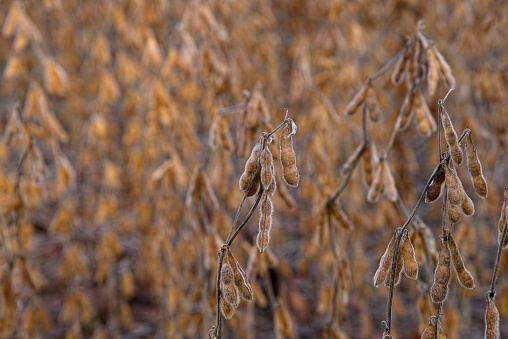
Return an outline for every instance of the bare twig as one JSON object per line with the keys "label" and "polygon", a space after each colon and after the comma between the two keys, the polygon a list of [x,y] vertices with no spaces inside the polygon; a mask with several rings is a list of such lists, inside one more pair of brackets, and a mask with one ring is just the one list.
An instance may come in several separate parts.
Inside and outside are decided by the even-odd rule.
{"label": "bare twig", "polygon": [[[501,253],[503,249],[503,245],[505,237],[507,236],[508,228],[508,223],[506,222],[505,222],[502,233],[499,237],[499,241],[497,254],[492,278],[491,287],[489,291],[489,297],[494,299],[495,295],[495,287],[498,274],[499,266],[501,257]],[[508,194],[508,187],[506,187],[505,190],[505,194]],[[500,212],[503,213],[503,211]]]}

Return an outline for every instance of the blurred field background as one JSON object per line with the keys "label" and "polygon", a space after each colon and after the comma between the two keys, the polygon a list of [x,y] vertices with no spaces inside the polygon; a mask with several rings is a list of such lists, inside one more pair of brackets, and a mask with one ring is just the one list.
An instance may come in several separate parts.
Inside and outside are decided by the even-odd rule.
{"label": "blurred field background", "polygon": [[[372,278],[393,231],[405,221],[395,205],[385,198],[375,205],[367,202],[361,163],[339,201],[356,228],[351,232],[338,229],[339,268],[335,265],[329,242],[319,239],[318,211],[340,184],[340,167],[361,142],[361,115],[343,116],[344,108],[367,77],[393,57],[416,30],[418,20],[424,20],[423,34],[434,42],[451,66],[458,85],[445,104],[459,134],[465,127],[471,128],[489,187],[488,199],[478,199],[464,171],[458,172],[477,209],[475,214],[452,227],[466,264],[476,280],[476,290],[464,292],[454,279],[444,312],[443,328],[449,338],[481,338],[484,330],[483,317],[497,246],[497,221],[507,180],[508,76],[508,2],[475,0],[455,1],[347,1],[233,0],[213,1],[71,0],[13,1],[0,1],[0,129],[2,136],[0,147],[0,338],[204,338],[215,323],[215,280],[218,250],[226,238],[242,195],[237,186],[246,159],[261,132],[271,130],[284,119],[286,106],[298,127],[294,140],[301,180],[299,188],[280,187],[274,198],[274,223],[269,246],[271,253],[258,254],[255,243],[258,211],[230,249],[249,274],[256,302],[242,302],[233,319],[224,323],[224,338],[279,338],[267,293],[272,290],[291,318],[294,338],[320,338],[330,316],[334,269],[341,277],[335,317],[340,338],[381,338],[388,288],[374,288]],[[437,136],[421,137],[414,124],[396,138],[389,160],[401,198],[411,210],[437,162]],[[427,320],[419,319],[417,311],[430,284],[423,273],[417,282],[405,279],[395,290],[393,327],[395,338],[419,338]],[[367,124],[369,138],[382,150],[390,138],[407,86],[393,86],[389,72],[374,83],[382,113],[378,122]],[[502,334],[508,335],[508,263],[505,250],[500,270],[497,304],[501,315]],[[441,203],[422,206],[418,214],[438,238],[441,221]],[[434,95],[425,97],[435,117],[438,102],[449,90],[440,83]],[[207,183],[197,195],[188,192],[198,170],[205,175]],[[256,103],[247,117],[246,102],[254,96]]]}

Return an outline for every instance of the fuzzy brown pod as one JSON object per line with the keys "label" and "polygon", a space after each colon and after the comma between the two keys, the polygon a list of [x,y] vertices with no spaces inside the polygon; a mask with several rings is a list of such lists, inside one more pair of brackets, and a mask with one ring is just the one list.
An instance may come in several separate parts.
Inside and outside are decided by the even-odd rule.
{"label": "fuzzy brown pod", "polygon": [[260,252],[264,252],[269,243],[270,233],[272,222],[273,206],[271,201],[268,195],[264,193],[264,195],[261,199],[260,208],[259,231],[257,237],[257,245],[260,251]]}
{"label": "fuzzy brown pod", "polygon": [[366,148],[365,144],[361,143],[363,144],[358,145],[355,150],[348,158],[345,163],[341,166],[341,172],[343,175],[351,170],[351,169],[353,165],[361,155],[365,152]]}
{"label": "fuzzy brown pod", "polygon": [[442,124],[445,134],[445,138],[449,148],[451,155],[453,162],[459,166],[460,166],[462,162],[462,150],[458,141],[457,133],[454,128],[448,113],[442,106],[441,118]]}
{"label": "fuzzy brown pod", "polygon": [[465,138],[465,150],[467,163],[467,167],[470,174],[473,185],[477,194],[482,198],[486,198],[488,192],[487,183],[483,174],[482,167],[478,157],[477,151],[472,139],[471,132],[468,132]]}
{"label": "fuzzy brown pod", "polygon": [[399,111],[399,114],[397,118],[396,124],[396,128],[400,131],[405,131],[409,126],[411,121],[414,114],[413,104],[415,95],[414,94],[414,88],[412,85],[404,97],[404,100]]}
{"label": "fuzzy brown pod", "polygon": [[260,160],[261,168],[261,180],[262,186],[265,191],[272,191],[270,195],[275,191],[270,189],[273,187],[271,186],[276,185],[275,180],[274,166],[273,161],[273,157],[268,147],[264,147],[266,148],[261,152]]}
{"label": "fuzzy brown pod", "polygon": [[396,240],[398,229],[393,235],[383,255],[380,260],[379,266],[374,276],[374,284],[377,288],[386,281],[389,280],[389,272],[390,274],[393,259],[395,250]]}
{"label": "fuzzy brown pod", "polygon": [[474,289],[475,285],[474,280],[471,274],[466,268],[464,264],[463,260],[457,245],[454,240],[451,234],[450,230],[446,230],[446,235],[447,243],[450,253],[451,257],[451,261],[453,265],[458,280],[461,286],[467,289]]}
{"label": "fuzzy brown pod", "polygon": [[293,148],[292,139],[292,135],[296,134],[297,127],[292,119],[288,119],[290,123],[287,123],[282,129],[280,140],[280,156],[281,162],[283,169],[283,178],[285,182],[289,185],[294,187],[298,186],[299,181],[300,177],[296,163],[296,156]]}
{"label": "fuzzy brown pod", "polygon": [[456,86],[456,81],[454,77],[450,66],[438,49],[434,46],[432,46],[431,49],[434,53],[437,61],[439,65],[441,73],[444,77],[444,79],[448,88],[455,88]]}
{"label": "fuzzy brown pod", "polygon": [[384,167],[383,172],[384,179],[383,177],[384,192],[385,196],[390,200],[394,202],[397,200],[398,196],[398,192],[396,186],[395,180],[394,178],[390,167],[388,161],[384,160],[386,161],[382,161],[383,167]]}
{"label": "fuzzy brown pod", "polygon": [[463,187],[462,183],[459,180],[460,184],[460,189],[462,197],[462,202],[461,207],[463,212],[466,216],[470,216],[474,214],[475,210],[474,204],[468,195]]}
{"label": "fuzzy brown pod", "polygon": [[364,101],[365,101],[368,88],[370,87],[370,85],[364,84],[355,95],[351,101],[349,102],[344,111],[345,116],[346,115],[353,115]]}
{"label": "fuzzy brown pod", "polygon": [[373,178],[372,183],[367,193],[367,200],[372,203],[377,202],[381,196],[383,192],[384,186],[384,171],[385,167],[383,164],[383,158],[375,165]]}
{"label": "fuzzy brown pod", "polygon": [[404,78],[407,74],[408,63],[411,57],[410,50],[408,49],[403,55],[403,56],[398,59],[394,67],[394,69],[391,75],[391,81],[393,85],[398,86],[403,82]]}
{"label": "fuzzy brown pod", "polygon": [[371,184],[372,184],[374,164],[376,164],[379,160],[377,156],[377,152],[375,148],[375,144],[373,142],[369,142],[367,146],[366,145],[366,149],[363,153],[363,163],[364,175],[366,183],[369,188]]}
{"label": "fuzzy brown pod", "polygon": [[235,282],[234,273],[232,266],[229,260],[224,260],[221,270],[220,283],[220,291],[222,298],[229,304],[236,308],[239,304],[240,300],[238,292],[235,286]]}
{"label": "fuzzy brown pod", "polygon": [[330,203],[329,206],[331,214],[339,223],[340,226],[345,230],[349,232],[353,230],[354,229],[354,225],[353,224],[345,212],[342,208],[338,203]]}
{"label": "fuzzy brown pod", "polygon": [[253,300],[253,293],[252,288],[248,280],[247,275],[240,265],[236,259],[228,249],[226,258],[230,264],[232,268],[234,276],[234,283],[238,293],[240,297],[247,301],[252,302]]}
{"label": "fuzzy brown pod", "polygon": [[485,312],[485,339],[496,339],[500,338],[500,334],[499,323],[500,315],[496,305],[494,301],[494,297],[487,294],[487,306]]}
{"label": "fuzzy brown pod", "polygon": [[429,321],[427,326],[422,334],[421,339],[435,339],[436,335],[435,334],[436,317],[434,316],[432,316]]}
{"label": "fuzzy brown pod", "polygon": [[427,72],[426,76],[427,84],[427,91],[430,96],[433,96],[435,93],[439,79],[440,71],[440,67],[436,56],[433,48],[428,49],[427,58]]}
{"label": "fuzzy brown pod", "polygon": [[427,190],[425,198],[426,203],[430,203],[436,201],[439,197],[440,196],[444,186],[443,185],[444,182],[446,177],[445,170],[444,166],[441,165],[435,175],[432,182]]}
{"label": "fuzzy brown pod", "polygon": [[445,166],[446,178],[445,178],[447,193],[447,211],[450,222],[454,224],[460,221],[462,213],[462,193],[460,189],[461,184],[456,171],[453,167],[449,166]]}
{"label": "fuzzy brown pod", "polygon": [[374,122],[378,122],[380,114],[379,105],[376,94],[376,89],[372,86],[368,86],[365,101],[367,110],[369,114],[370,119]]}
{"label": "fuzzy brown pod", "polygon": [[423,95],[419,89],[415,95],[415,99],[413,105],[415,119],[417,126],[417,131],[423,136],[429,137],[433,133],[437,130],[437,125],[435,120],[431,112]]}
{"label": "fuzzy brown pod", "polygon": [[[254,146],[250,156],[246,162],[244,171],[240,178],[239,183],[240,190],[248,193],[247,196],[251,196],[257,192],[257,188],[252,194],[252,188],[256,186],[255,183],[259,186],[256,177],[260,177],[261,168],[260,163],[261,147],[259,143]],[[247,190],[250,188],[249,192]]]}
{"label": "fuzzy brown pod", "polygon": [[418,275],[418,264],[416,260],[415,250],[413,246],[409,237],[409,232],[405,229],[401,240],[400,249],[400,256],[402,257],[403,265],[403,272],[408,278],[416,280]]}
{"label": "fuzzy brown pod", "polygon": [[231,304],[224,300],[224,298],[221,298],[220,301],[220,309],[222,314],[225,319],[230,320],[233,316],[235,311],[235,307]]}
{"label": "fuzzy brown pod", "polygon": [[438,265],[437,265],[434,276],[434,282],[431,288],[431,292],[430,293],[432,302],[435,303],[443,302],[446,298],[448,294],[449,284],[451,277],[451,256],[450,251],[447,244],[446,239],[443,238],[441,241],[441,247],[439,253]]}

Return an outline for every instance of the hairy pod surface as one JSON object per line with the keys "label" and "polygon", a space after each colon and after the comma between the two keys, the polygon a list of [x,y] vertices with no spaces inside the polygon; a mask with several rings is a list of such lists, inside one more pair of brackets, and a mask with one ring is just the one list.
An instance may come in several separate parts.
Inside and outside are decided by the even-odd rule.
{"label": "hairy pod surface", "polygon": [[345,109],[344,112],[345,115],[352,115],[356,112],[359,107],[365,100],[367,92],[367,88],[371,86],[364,84],[349,103],[348,104]]}
{"label": "hairy pod surface", "polygon": [[269,242],[271,226],[272,226],[272,220],[273,206],[271,201],[269,197],[265,194],[261,199],[259,226],[259,231],[257,237],[257,245],[260,251],[260,252],[264,252]]}
{"label": "hairy pod surface", "polygon": [[466,216],[470,216],[474,214],[475,210],[474,204],[470,198],[467,194],[461,182],[459,180],[460,185],[461,197],[462,195],[461,207],[463,212]]}
{"label": "hairy pod surface", "polygon": [[445,138],[450,150],[451,156],[453,161],[459,166],[462,162],[462,150],[459,143],[458,144],[458,139],[457,134],[454,128],[448,113],[443,106],[441,116],[442,125],[445,133]]}
{"label": "hairy pod surface", "polygon": [[405,274],[408,278],[416,280],[418,275],[418,264],[416,260],[415,250],[410,240],[408,231],[405,230],[401,241],[400,250],[400,255],[403,261],[403,269]]}
{"label": "hairy pod surface", "polygon": [[388,161],[384,161],[382,162],[384,167],[383,171],[384,179],[383,177],[384,185],[384,193],[386,197],[390,200],[394,202],[396,201],[398,197],[398,193],[396,185],[395,180],[390,167]]}
{"label": "hairy pod surface", "polygon": [[448,292],[449,284],[451,277],[451,256],[446,241],[442,239],[441,243],[441,247],[439,253],[438,264],[436,268],[434,278],[434,282],[431,288],[431,299],[433,303],[438,303],[443,301],[446,299]]}
{"label": "hairy pod surface", "polygon": [[454,240],[449,229],[446,233],[447,237],[447,244],[450,251],[451,259],[458,280],[461,285],[462,286],[467,289],[474,289],[475,285],[474,280],[471,274],[466,268],[464,264],[463,259],[461,255],[457,245]]}
{"label": "hairy pod surface", "polygon": [[275,182],[275,177],[273,161],[273,156],[267,146],[261,153],[260,159],[261,169],[261,182],[264,190],[269,190],[271,186]]}
{"label": "hairy pod surface", "polygon": [[239,263],[229,250],[228,250],[230,258],[230,262],[233,270],[234,276],[234,283],[240,297],[252,303],[253,299],[253,293],[252,288],[248,280],[247,275],[240,265]]}
{"label": "hairy pod surface", "polygon": [[471,132],[469,132],[466,137],[465,144],[465,150],[467,163],[467,167],[470,174],[473,185],[477,194],[482,198],[486,198],[488,192],[487,183],[484,176],[481,164],[479,160],[476,148],[472,140]]}
{"label": "hairy pod surface", "polygon": [[240,301],[238,293],[234,283],[235,281],[234,276],[234,272],[232,266],[227,257],[226,257],[221,268],[220,287],[221,294],[224,300],[236,308]]}
{"label": "hairy pod surface", "polygon": [[460,221],[462,213],[462,194],[460,188],[461,184],[456,171],[453,167],[449,166],[445,166],[445,171],[446,173],[445,178],[447,193],[447,211],[449,219],[452,223],[456,223]]}
{"label": "hairy pod surface", "polygon": [[397,230],[392,237],[383,255],[380,260],[379,266],[374,276],[374,284],[377,288],[382,284],[388,279],[389,273],[391,269],[392,262],[395,250]]}
{"label": "hairy pod surface", "polygon": [[296,133],[296,125],[290,118],[290,123],[283,127],[280,140],[280,156],[281,162],[283,169],[283,178],[285,182],[289,185],[294,187],[298,186],[300,176],[298,169],[296,165],[296,156],[293,148],[292,139],[292,135]]}
{"label": "hairy pod surface", "polygon": [[[260,172],[261,168],[259,160],[260,160],[261,150],[260,144],[259,143],[254,146],[250,156],[246,162],[244,171],[240,178],[239,183],[240,190],[245,192],[250,186],[251,182],[255,182],[256,176],[260,176]],[[250,190],[248,193],[251,194]]]}
{"label": "hairy pod surface", "polygon": [[493,299],[488,296],[487,299],[487,305],[485,313],[485,339],[496,339],[500,338],[499,321],[500,317],[499,312],[495,303]]}
{"label": "hairy pod surface", "polygon": [[437,172],[426,193],[426,195],[425,199],[427,203],[430,203],[436,201],[439,197],[440,196],[443,189],[443,184],[445,181],[446,176],[445,174],[445,170],[444,166],[440,166],[440,167]]}
{"label": "hairy pod surface", "polygon": [[375,166],[374,170],[374,174],[371,186],[370,187],[367,194],[367,200],[372,203],[374,203],[378,201],[380,197],[383,192],[384,170],[384,167],[381,159]]}

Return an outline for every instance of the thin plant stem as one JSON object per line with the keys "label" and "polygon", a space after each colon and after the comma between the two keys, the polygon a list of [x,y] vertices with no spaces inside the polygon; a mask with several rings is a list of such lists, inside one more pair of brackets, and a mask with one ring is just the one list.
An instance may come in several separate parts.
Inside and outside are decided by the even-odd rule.
{"label": "thin plant stem", "polygon": [[366,81],[367,83],[371,83],[384,74],[396,61],[406,53],[413,44],[413,41],[414,37],[411,37],[403,48],[390,60],[374,74],[369,77]]}
{"label": "thin plant stem", "polygon": [[[489,292],[489,296],[490,298],[494,298],[495,294],[495,287],[497,279],[502,249],[503,251],[503,246],[504,240],[507,235],[508,229],[508,223],[505,222],[502,233],[501,234],[499,238],[499,241],[497,254],[494,269],[493,274],[490,291]],[[508,194],[508,187],[506,187],[505,190],[505,195]],[[501,211],[502,214],[505,211]]]}
{"label": "thin plant stem", "polygon": [[[335,202],[329,197],[327,204],[326,216],[327,218],[327,224],[330,234],[330,243],[335,264],[337,267],[339,263],[339,259],[337,251],[336,242],[336,236],[334,227],[332,227],[331,212],[331,205]],[[328,323],[327,330],[329,336],[330,336],[333,325],[334,320],[337,312],[336,301],[338,293],[338,280],[337,271],[335,268],[333,271],[333,295],[331,300],[332,304],[332,310],[330,315],[330,319]]]}
{"label": "thin plant stem", "polygon": [[[274,129],[269,133],[265,135],[265,139],[267,139],[269,138],[281,128],[286,124],[289,123],[290,119],[287,118]],[[286,112],[287,114],[287,111]]]}
{"label": "thin plant stem", "polygon": [[238,234],[245,225],[247,223],[257,207],[260,201],[263,194],[263,190],[261,189],[260,189],[256,198],[255,202],[251,208],[247,215],[240,225],[238,227],[231,237],[226,243],[227,246],[231,246],[232,243]]}
{"label": "thin plant stem", "polygon": [[235,112],[243,109],[247,106],[246,105],[245,103],[241,104],[240,104],[228,107],[222,108],[218,110],[218,114],[225,114]]}
{"label": "thin plant stem", "polygon": [[434,331],[434,338],[437,339],[438,339],[439,335],[438,331],[439,319],[442,312],[444,302],[439,302],[435,318]]}
{"label": "thin plant stem", "polygon": [[390,281],[387,311],[386,330],[389,335],[391,332],[392,308],[393,300],[393,296],[395,281],[395,276],[396,264],[398,257],[400,244],[404,230],[414,217],[420,206],[430,185],[436,174],[442,165],[439,163],[434,170],[432,174],[428,180],[426,185],[422,193],[413,210],[406,220],[402,227],[398,230],[395,247],[390,276]]}
{"label": "thin plant stem", "polygon": [[340,185],[330,199],[334,202],[340,195],[344,190],[348,184],[352,174],[361,156],[365,151],[367,147],[367,143],[363,143],[362,148],[355,159],[354,158],[351,166],[348,172],[346,173],[344,178]]}
{"label": "thin plant stem", "polygon": [[[444,185],[444,192],[442,208],[442,236],[444,237],[446,233],[446,223],[447,201],[447,197],[446,182]],[[438,307],[436,315],[435,328],[435,339],[438,339],[438,325],[444,302],[444,301],[438,303]],[[441,246],[446,246],[445,242],[441,242]]]}

